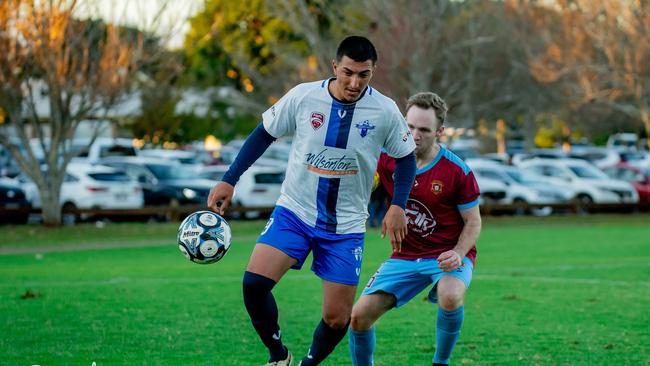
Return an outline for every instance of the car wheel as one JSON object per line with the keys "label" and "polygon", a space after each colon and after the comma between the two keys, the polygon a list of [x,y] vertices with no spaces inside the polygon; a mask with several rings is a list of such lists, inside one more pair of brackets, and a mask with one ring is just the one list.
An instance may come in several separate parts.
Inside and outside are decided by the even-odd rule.
{"label": "car wheel", "polygon": [[79,216],[75,213],[72,211],[76,210],[76,205],[70,202],[68,202],[63,205],[62,210],[62,223],[65,225],[73,225],[77,222],[79,221]]}
{"label": "car wheel", "polygon": [[522,198],[517,198],[513,199],[513,204],[515,207],[514,214],[518,216],[521,216],[526,214],[526,209],[524,206],[528,203]]}
{"label": "car wheel", "polygon": [[577,210],[578,213],[585,214],[589,212],[588,206],[590,206],[594,202],[592,197],[586,194],[580,194],[576,197],[578,209]]}

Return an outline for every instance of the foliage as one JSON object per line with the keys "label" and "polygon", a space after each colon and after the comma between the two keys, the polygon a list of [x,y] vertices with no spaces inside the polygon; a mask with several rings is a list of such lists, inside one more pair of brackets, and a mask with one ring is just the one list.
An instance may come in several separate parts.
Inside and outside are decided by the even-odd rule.
{"label": "foliage", "polygon": [[[85,120],[104,120],[112,107],[118,104],[133,83],[133,76],[142,57],[144,36],[137,32],[125,32],[113,25],[91,20],[77,20],[73,16],[77,2],[62,0],[39,2],[23,0],[7,0],[0,3],[0,106],[5,112],[9,120],[0,129],[0,142],[9,150],[21,169],[29,175],[37,185],[43,205],[45,223],[49,225],[60,224],[59,192],[67,165],[76,153],[69,142],[81,122]],[[38,110],[41,104],[48,105],[49,111]],[[36,145],[29,144],[33,133],[36,138]],[[46,166],[47,175],[41,170],[41,163]],[[17,135],[18,142],[11,138],[12,132]],[[37,150],[43,151],[44,157],[38,157]],[[38,103],[44,96],[46,101]]]}

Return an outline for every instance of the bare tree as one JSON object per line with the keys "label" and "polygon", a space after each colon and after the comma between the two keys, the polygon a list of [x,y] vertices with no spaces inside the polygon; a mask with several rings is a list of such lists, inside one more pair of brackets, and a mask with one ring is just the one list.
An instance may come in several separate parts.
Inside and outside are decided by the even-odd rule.
{"label": "bare tree", "polygon": [[[37,185],[43,205],[43,217],[45,225],[58,225],[61,221],[59,196],[67,165],[76,153],[69,143],[81,121],[89,119],[101,118],[124,97],[133,80],[142,55],[143,41],[142,35],[123,34],[114,26],[97,21],[75,19],[73,15],[77,6],[77,1],[59,0],[44,1],[16,0],[6,0],[0,3],[0,105],[9,120],[0,127],[0,143],[9,150],[20,167]],[[37,109],[38,93],[43,94],[48,101],[49,111],[45,118]],[[36,137],[38,147],[44,154],[42,163],[29,141],[32,135]],[[13,131],[19,140],[14,142],[10,135]]]}
{"label": "bare tree", "polygon": [[560,85],[570,107],[574,110],[593,103],[600,104],[637,121],[645,128],[646,134],[650,135],[650,43],[650,4],[646,1],[617,1],[609,0],[575,1],[562,0],[546,6],[528,1],[512,1],[519,16],[537,25],[537,31],[544,42],[530,49],[529,62],[531,72],[537,80],[548,85]]}

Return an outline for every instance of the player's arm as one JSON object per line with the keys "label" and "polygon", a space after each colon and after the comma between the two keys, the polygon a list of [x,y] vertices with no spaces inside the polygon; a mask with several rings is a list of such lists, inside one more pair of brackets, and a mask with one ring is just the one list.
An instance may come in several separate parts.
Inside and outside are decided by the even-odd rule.
{"label": "player's arm", "polygon": [[382,222],[382,238],[385,237],[386,232],[388,232],[390,241],[394,252],[401,252],[401,242],[407,234],[407,224],[404,210],[416,175],[416,161],[414,153],[413,152],[401,158],[396,159],[394,175],[394,186],[391,204]]}
{"label": "player's arm", "polygon": [[[207,204],[210,209],[223,215],[224,211],[229,205],[234,192],[234,187],[241,176],[267,149],[276,139],[265,130],[263,123],[260,123],[257,127],[246,140],[234,161],[230,166],[228,170],[223,177],[221,182],[217,183],[211,190],[209,195]],[[219,206],[216,205],[220,202]]]}
{"label": "player's arm", "polygon": [[454,270],[462,265],[462,260],[473,246],[476,244],[481,230],[482,223],[478,204],[476,204],[471,207],[459,210],[464,223],[464,226],[459,237],[457,244],[452,250],[442,253],[438,258],[439,265],[442,270],[446,272]]}

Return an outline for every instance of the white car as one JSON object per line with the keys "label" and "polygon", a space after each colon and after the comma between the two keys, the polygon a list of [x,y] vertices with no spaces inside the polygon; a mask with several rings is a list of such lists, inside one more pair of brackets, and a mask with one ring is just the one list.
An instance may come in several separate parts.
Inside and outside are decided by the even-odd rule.
{"label": "white car", "polygon": [[[247,208],[267,208],[274,207],[281,193],[281,187],[284,180],[285,169],[274,167],[251,166],[240,178],[235,187],[235,192],[232,201],[233,206],[237,206]],[[198,175],[199,178],[207,179],[219,182],[227,170],[229,166],[215,166],[213,167],[205,167]],[[244,215],[248,218],[259,216],[259,212],[249,211]]]}
{"label": "white car", "polygon": [[602,169],[617,165],[621,160],[621,156],[616,150],[608,148],[596,147],[574,147],[569,154],[570,158],[575,158],[587,161],[591,163],[600,169]]}
{"label": "white car", "polygon": [[575,198],[584,203],[637,203],[639,199],[637,192],[631,184],[627,182],[610,178],[604,173],[589,163],[582,160],[574,159],[559,159],[555,160],[543,159],[537,159],[524,162],[519,166],[524,170],[531,171],[547,178],[549,182],[567,187],[575,192]]}
{"label": "white car", "polygon": [[[84,163],[70,163],[67,168],[60,195],[60,205],[64,211],[77,208],[84,209],[133,209],[142,208],[144,204],[143,192],[141,186],[124,173],[109,167]],[[27,196],[31,201],[34,208],[41,208],[42,204],[36,184],[23,173],[19,177]]]}
{"label": "white car", "polygon": [[546,184],[540,181],[542,178],[530,172],[524,172],[514,167],[492,162],[478,161],[470,160],[468,164],[476,176],[498,180],[506,184],[507,188],[507,194],[502,203],[509,204],[513,203],[550,204],[568,202],[574,197],[575,193],[570,189],[566,189],[560,186],[552,184]]}
{"label": "white car", "polygon": [[507,186],[503,182],[496,180],[488,178],[475,176],[481,193],[480,194],[479,203],[482,204],[503,204],[505,199],[507,195]]}

